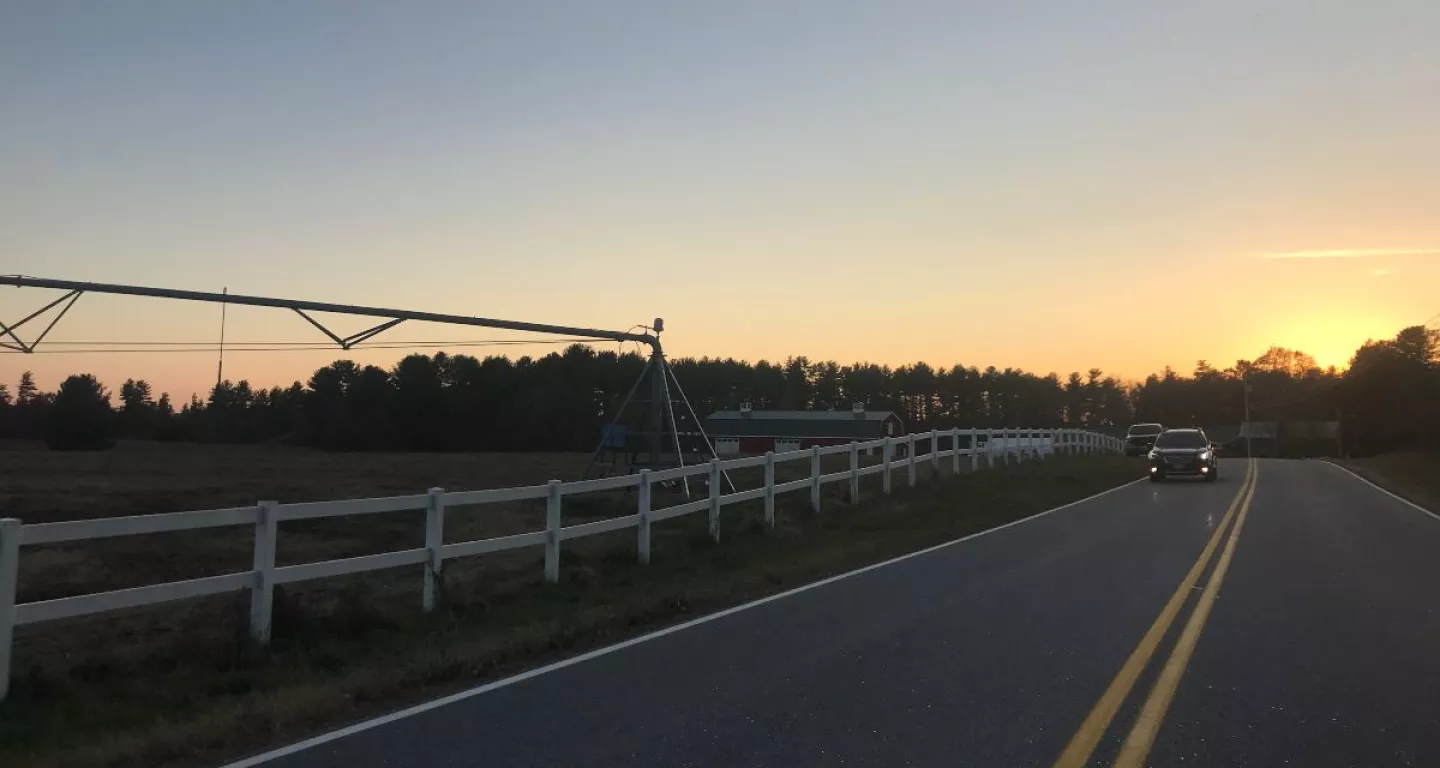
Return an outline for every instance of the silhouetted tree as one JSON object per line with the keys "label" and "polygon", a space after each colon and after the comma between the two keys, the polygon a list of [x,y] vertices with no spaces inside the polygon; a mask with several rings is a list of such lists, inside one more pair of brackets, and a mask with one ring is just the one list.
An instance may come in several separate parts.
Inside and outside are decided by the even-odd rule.
{"label": "silhouetted tree", "polygon": [[110,395],[93,375],[83,374],[69,376],[62,384],[54,399],[54,404],[47,415],[45,438],[47,445],[53,450],[100,450],[112,447],[115,415],[110,406]]}
{"label": "silhouetted tree", "polygon": [[[1342,411],[1347,447],[1356,454],[1411,448],[1440,449],[1440,333],[1418,327],[1404,329],[1391,340],[1370,342],[1358,350],[1349,371],[1321,370],[1307,354],[1280,347],[1222,370],[1202,359],[1188,376],[1168,367],[1132,387],[1096,367],[1084,372],[1038,374],[1014,368],[933,367],[922,362],[893,368],[866,362],[813,361],[800,356],[751,364],[729,358],[680,358],[670,363],[700,417],[749,402],[757,409],[847,409],[857,401],[869,409],[897,411],[913,431],[954,427],[1075,426],[1113,430],[1137,420],[1200,426],[1236,425],[1243,419],[1244,380],[1250,381],[1252,417],[1259,421],[1322,421]],[[203,402],[195,396],[176,413],[167,394],[153,401],[148,383],[131,379],[121,385],[119,423],[125,435],[170,440],[245,442],[284,440],[334,450],[591,450],[647,362],[644,356],[574,345],[537,359],[410,354],[388,370],[340,359],[315,371],[307,383],[257,390],[245,382],[220,382]],[[39,438],[56,397],[39,391],[30,373],[22,375],[13,403],[0,387],[0,436]],[[100,385],[91,377],[88,384],[66,384],[77,393]],[[688,422],[689,414],[677,406],[676,417]]]}
{"label": "silhouetted tree", "polygon": [[27,370],[22,373],[18,385],[16,395],[16,405],[25,405],[33,400],[37,396],[38,390],[35,384],[32,372]]}
{"label": "silhouetted tree", "polygon": [[152,436],[158,422],[159,413],[151,396],[151,386],[144,380],[127,379],[122,386],[120,392],[121,407],[120,412],[120,431],[124,436],[134,438],[147,438]]}
{"label": "silhouetted tree", "polygon": [[1357,351],[1339,389],[1339,401],[1347,444],[1350,452],[1364,454],[1397,450],[1440,450],[1440,343],[1440,333],[1418,326],[1401,330],[1393,340],[1368,342]]}

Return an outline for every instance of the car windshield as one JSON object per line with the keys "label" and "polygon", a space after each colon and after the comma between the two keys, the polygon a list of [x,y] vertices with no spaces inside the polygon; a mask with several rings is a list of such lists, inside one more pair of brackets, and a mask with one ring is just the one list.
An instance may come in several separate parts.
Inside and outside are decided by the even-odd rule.
{"label": "car windshield", "polygon": [[1129,435],[1154,435],[1163,432],[1163,427],[1158,424],[1140,424],[1132,426],[1129,430]]}
{"label": "car windshield", "polygon": [[1155,444],[1155,448],[1202,448],[1207,446],[1208,442],[1202,433],[1194,431],[1170,431],[1162,434],[1158,437]]}

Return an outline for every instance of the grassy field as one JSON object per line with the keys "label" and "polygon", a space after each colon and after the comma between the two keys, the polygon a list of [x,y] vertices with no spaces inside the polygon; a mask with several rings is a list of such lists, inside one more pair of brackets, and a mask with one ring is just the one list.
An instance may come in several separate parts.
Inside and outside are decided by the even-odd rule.
{"label": "grassy field", "polygon": [[1396,453],[1361,459],[1348,459],[1341,462],[1368,479],[1440,515],[1440,455],[1417,453]]}
{"label": "grassy field", "polygon": [[[567,542],[560,585],[542,583],[539,549],[446,562],[444,611],[428,616],[419,613],[420,572],[414,567],[291,585],[278,592],[273,646],[261,652],[245,641],[246,596],[222,596],[19,628],[11,697],[0,706],[0,761],[7,765],[205,765],[623,637],[1024,516],[1132,479],[1139,473],[1132,460],[1078,457],[935,479],[923,460],[920,485],[911,491],[897,470],[893,497],[879,495],[880,478],[866,477],[861,506],[842,503],[843,484],[827,486],[823,514],[810,513],[803,491],[782,497],[775,530],[765,527],[757,505],[725,508],[720,545],[705,537],[703,513],[656,525],[650,567],[635,564],[633,531]],[[104,454],[53,454],[18,445],[0,452],[9,469],[0,496],[4,514],[31,522],[228,506],[268,498],[290,501],[413,493],[434,485],[458,490],[576,478],[587,457],[570,455],[337,455],[278,448],[128,445]],[[20,601],[249,569],[248,530],[166,534],[24,550]],[[422,515],[418,512],[301,522],[281,526],[280,564],[421,546]],[[543,508],[532,503],[447,512],[448,542],[542,528]],[[630,512],[635,498],[618,493],[566,499],[566,524]],[[781,470],[780,480],[809,474],[804,461]],[[742,488],[759,484],[758,473],[735,477]],[[848,460],[839,455],[825,469],[833,472]]]}

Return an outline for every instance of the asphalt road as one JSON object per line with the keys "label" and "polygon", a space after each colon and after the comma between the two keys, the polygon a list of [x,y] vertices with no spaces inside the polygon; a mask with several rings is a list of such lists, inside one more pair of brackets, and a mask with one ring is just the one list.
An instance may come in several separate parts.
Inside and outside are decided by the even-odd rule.
{"label": "asphalt road", "polygon": [[[271,768],[383,766],[1051,766],[1205,549],[1242,487],[1243,461],[1230,460],[1219,483],[1138,483],[1069,508],[476,695],[264,761]],[[1440,765],[1440,521],[1383,494],[1330,464],[1261,460],[1252,503],[1216,599],[1149,754],[1148,765],[1333,766]],[[1110,764],[1213,571],[1220,548],[1094,753],[1090,765]]]}

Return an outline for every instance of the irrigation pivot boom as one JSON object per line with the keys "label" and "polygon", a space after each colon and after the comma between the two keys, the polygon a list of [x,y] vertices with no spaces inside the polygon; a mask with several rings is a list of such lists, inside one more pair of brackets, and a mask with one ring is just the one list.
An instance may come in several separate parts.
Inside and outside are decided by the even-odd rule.
{"label": "irrigation pivot boom", "polygon": [[[661,350],[658,337],[650,334],[602,330],[426,312],[287,299],[124,285],[59,280],[21,276],[0,276],[0,285],[57,289],[69,292],[59,300],[11,326],[0,325],[0,333],[7,335],[27,353],[41,340],[26,345],[12,331],[67,298],[72,302],[84,293],[118,294],[228,304],[270,307],[294,310],[309,319],[306,311],[388,318],[392,323],[382,325],[387,328],[406,320],[473,326],[618,341],[633,341],[646,344],[656,351]],[[380,331],[381,325],[350,337],[348,343],[311,319],[329,337],[344,348],[369,338]]]}
{"label": "irrigation pivot boom", "polygon": [[[665,378],[674,376],[665,359],[659,336],[664,324],[658,318],[649,332],[615,331],[439,313],[289,299],[126,285],[61,280],[14,275],[0,275],[0,286],[44,288],[65,291],[63,295],[9,326],[0,320],[0,347],[11,352],[32,353],[83,293],[111,294],[288,309],[294,311],[343,349],[350,349],[407,320],[452,325],[473,326],[565,336],[589,340],[631,341],[649,345],[651,357],[642,378],[649,372],[652,385],[649,441],[651,463],[659,463],[664,452],[666,412],[661,410],[663,404],[669,402],[669,389]],[[381,318],[385,321],[363,331],[342,338],[311,316],[309,311]],[[24,341],[15,331],[53,308],[64,305],[32,342]],[[672,411],[668,422],[678,451],[679,435]],[[701,431],[705,446],[714,455],[713,447]],[[683,463],[683,453],[679,453],[676,461]]]}

